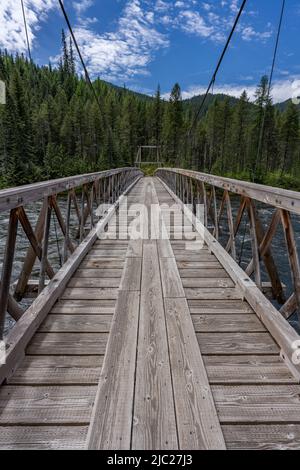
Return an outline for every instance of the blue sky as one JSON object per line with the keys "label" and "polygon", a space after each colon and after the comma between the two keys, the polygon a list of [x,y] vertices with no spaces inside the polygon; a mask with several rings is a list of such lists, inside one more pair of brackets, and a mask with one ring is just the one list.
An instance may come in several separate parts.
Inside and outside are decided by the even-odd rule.
{"label": "blue sky", "polygon": [[[98,76],[119,85],[150,94],[154,93],[158,83],[166,97],[175,81],[180,83],[185,98],[205,90],[242,0],[80,0],[65,0],[65,6],[68,12],[89,71],[93,77]],[[247,6],[219,74],[215,88],[216,92],[223,91],[237,96],[246,88],[252,98],[256,85],[262,75],[269,72],[282,0],[248,0]],[[274,101],[282,101],[299,92],[300,84],[299,38],[300,26],[300,0],[287,0],[286,9],[273,86]],[[65,25],[56,0],[24,0],[33,58],[41,65],[51,60],[55,64],[60,51],[60,31]],[[20,0],[0,0],[0,49],[5,47],[12,52],[26,52],[25,38]]]}

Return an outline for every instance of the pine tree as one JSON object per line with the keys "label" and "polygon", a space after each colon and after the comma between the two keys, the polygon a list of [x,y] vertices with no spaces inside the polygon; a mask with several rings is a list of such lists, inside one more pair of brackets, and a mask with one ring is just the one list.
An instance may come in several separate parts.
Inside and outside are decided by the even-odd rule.
{"label": "pine tree", "polygon": [[246,91],[244,91],[241,96],[238,103],[233,112],[232,144],[231,146],[233,158],[233,167],[237,172],[241,172],[246,168],[247,154],[247,137],[249,122],[249,99],[247,95]]}
{"label": "pine tree", "polygon": [[158,85],[155,98],[153,109],[154,110],[153,125],[154,137],[155,145],[160,146],[161,144],[162,122],[162,109],[161,92],[160,85]]}
{"label": "pine tree", "polygon": [[164,133],[165,155],[167,155],[168,161],[172,164],[176,164],[180,154],[180,149],[181,141],[183,134],[183,112],[181,92],[180,86],[177,82],[173,88],[171,92],[170,99],[164,117]]}
{"label": "pine tree", "polygon": [[287,171],[291,171],[293,164],[293,160],[295,156],[297,149],[299,145],[299,113],[296,106],[290,101],[286,110],[283,115],[283,120],[280,134],[281,140],[281,157],[282,173]]}

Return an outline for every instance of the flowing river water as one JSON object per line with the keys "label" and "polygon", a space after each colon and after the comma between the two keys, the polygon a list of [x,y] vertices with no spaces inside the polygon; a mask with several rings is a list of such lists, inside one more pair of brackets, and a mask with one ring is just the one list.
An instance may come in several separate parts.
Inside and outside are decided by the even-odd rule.
{"label": "flowing river water", "polygon": [[[281,280],[286,285],[286,295],[289,296],[292,291],[292,282],[288,257],[283,233],[280,225],[274,238],[272,244],[272,250]],[[60,268],[63,250],[63,237],[56,219],[52,216],[51,223],[49,245],[49,261],[56,272]],[[240,230],[236,240],[238,260],[242,268],[246,268],[252,257],[251,242],[249,231],[248,217],[244,217]],[[12,282],[17,281],[22,268],[23,263],[29,244],[28,239],[19,227],[13,269]],[[0,272],[1,272],[5,247],[9,213],[0,213]],[[263,205],[258,205],[259,215],[263,223],[265,230],[268,228],[274,209]],[[33,227],[35,226],[41,207],[41,203],[36,203],[26,207],[26,212]],[[300,225],[299,218],[294,217],[293,222],[297,246],[300,254]],[[221,233],[220,238],[225,242],[228,238],[228,230],[225,218],[221,223]],[[75,239],[76,229],[78,222],[74,213],[71,218],[70,231],[73,240]],[[63,216],[66,211],[67,202],[66,198],[62,197],[59,200],[59,205]],[[39,262],[37,261],[32,272],[31,279],[38,279],[39,273]],[[296,313],[290,320],[291,325],[300,332]],[[5,328],[6,332],[13,326],[14,322],[8,315]],[[232,199],[233,213],[237,212],[239,203],[238,199]],[[25,309],[32,301],[32,299],[24,299],[21,304]],[[263,272],[263,281],[268,281],[267,275]],[[279,306],[274,303],[277,308]]]}

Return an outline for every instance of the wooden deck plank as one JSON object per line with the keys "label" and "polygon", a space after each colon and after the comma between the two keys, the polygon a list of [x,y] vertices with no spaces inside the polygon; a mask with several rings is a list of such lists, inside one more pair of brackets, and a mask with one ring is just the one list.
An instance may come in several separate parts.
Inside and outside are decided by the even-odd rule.
{"label": "wooden deck plank", "polygon": [[173,381],[179,444],[180,449],[208,450],[215,449],[225,449],[225,443],[217,415],[206,372],[197,341],[186,300],[182,299],[165,299],[167,326],[170,351],[170,362]]}
{"label": "wooden deck plank", "polygon": [[219,269],[223,269],[223,268],[219,261],[177,261],[178,270],[179,269],[214,269],[212,270]]}
{"label": "wooden deck plank", "polygon": [[182,280],[182,284],[184,288],[209,288],[213,289],[216,288],[231,288],[235,287],[235,285],[231,279],[224,278],[224,279],[215,277],[214,279],[210,278],[205,279],[201,278],[183,278]]}
{"label": "wooden deck plank", "polygon": [[115,250],[105,249],[105,250],[97,248],[98,249],[91,249],[89,253],[87,259],[94,258],[94,259],[103,258],[108,259],[113,258],[115,259],[119,257],[125,257],[127,250],[127,248],[121,249],[123,250],[119,250],[113,249]]}
{"label": "wooden deck plank", "polygon": [[242,294],[239,288],[235,287],[233,288],[212,288],[214,289],[208,288],[185,288],[185,295],[188,300],[196,299],[205,300],[226,300],[230,299],[235,300],[242,300]]}
{"label": "wooden deck plank", "polygon": [[128,248],[127,250],[126,257],[129,258],[133,257],[133,258],[137,257],[138,258],[142,258],[143,244],[143,240],[141,239],[137,240],[130,240],[128,244]]}
{"label": "wooden deck plank", "polygon": [[0,426],[0,449],[3,450],[84,450],[87,431],[87,426],[46,426]]}
{"label": "wooden deck plank", "polygon": [[131,437],[133,400],[136,351],[138,328],[140,293],[134,292],[120,291],[110,336],[99,383],[87,441],[89,449],[129,449]]}
{"label": "wooden deck plank", "polygon": [[117,288],[66,288],[61,297],[61,299],[66,300],[70,299],[77,300],[75,299],[82,300],[99,300],[103,299],[112,300],[117,300],[118,290]]}
{"label": "wooden deck plank", "polygon": [[179,276],[177,267],[176,262],[174,258],[160,258],[159,260],[161,272],[161,278],[162,284],[163,294],[165,298],[185,298],[185,293]]}
{"label": "wooden deck plank", "polygon": [[124,265],[124,261],[120,259],[112,260],[105,260],[98,258],[97,260],[95,259],[89,259],[85,258],[85,260],[81,263],[80,268],[83,269],[123,269]]}
{"label": "wooden deck plank", "polygon": [[179,274],[182,279],[187,278],[205,279],[210,278],[223,278],[221,279],[229,278],[229,276],[225,270],[223,269],[179,269]]}
{"label": "wooden deck plank", "polygon": [[258,424],[256,425],[226,425],[222,426],[223,431],[228,449],[231,450],[255,450],[259,451],[276,450],[300,450],[300,424],[275,425],[269,424]]}
{"label": "wooden deck plank", "polygon": [[211,333],[219,333],[248,332],[264,332],[267,330],[255,314],[233,315],[227,314],[221,315],[223,314],[212,315],[214,314],[208,314],[206,315],[193,315],[193,322],[195,330],[198,333],[210,332]]}
{"label": "wooden deck plank", "polygon": [[70,281],[68,285],[68,288],[86,288],[84,287],[91,288],[119,288],[121,278],[81,278],[73,277]]}
{"label": "wooden deck plank", "polygon": [[279,356],[251,356],[247,355],[241,356],[204,356],[204,360],[209,378],[211,384],[263,384],[298,383]]}
{"label": "wooden deck plank", "polygon": [[167,337],[161,282],[156,242],[144,243],[142,277],[140,319],[137,360],[134,412],[134,420],[132,438],[132,448],[150,450],[177,449],[178,447],[175,413],[167,341]]}
{"label": "wooden deck plank", "polygon": [[109,333],[112,319],[112,315],[90,315],[88,314],[72,316],[73,315],[53,314],[49,314],[46,319],[41,326],[38,331],[41,333],[54,333],[58,332],[81,333]]}
{"label": "wooden deck plank", "polygon": [[6,386],[0,388],[0,425],[9,424],[21,425],[64,424],[88,424],[90,419],[91,412],[95,394],[95,386],[57,386],[38,387],[26,386]]}
{"label": "wooden deck plank", "polygon": [[300,402],[299,398],[300,390],[300,385],[251,385],[231,386],[213,385],[212,389],[219,415],[219,418],[222,423],[283,423],[300,423]]}
{"label": "wooden deck plank", "polygon": [[55,304],[51,311],[52,314],[68,314],[73,315],[80,314],[105,314],[114,314],[115,308],[116,300],[108,300],[102,300],[61,300]]}
{"label": "wooden deck plank", "polygon": [[250,307],[248,303],[241,300],[203,300],[199,299],[195,300],[191,299],[193,300],[188,300],[188,304],[190,309],[191,314],[235,314],[254,313],[252,308]]}
{"label": "wooden deck plank", "polygon": [[34,355],[92,355],[104,355],[108,337],[108,333],[36,333],[29,345],[27,349],[27,354]]}
{"label": "wooden deck plank", "polygon": [[103,356],[25,356],[21,364],[9,381],[9,385],[97,385],[100,375],[103,360]]}
{"label": "wooden deck plank", "polygon": [[272,354],[279,354],[279,349],[269,333],[198,333],[197,335],[198,341],[202,354],[218,355],[218,354],[222,355],[251,354],[249,355],[261,354],[265,355]]}
{"label": "wooden deck plank", "polygon": [[79,278],[91,278],[95,279],[102,278],[121,278],[122,274],[122,269],[108,269],[103,268],[101,269],[78,269],[75,274],[74,278],[78,279]]}
{"label": "wooden deck plank", "polygon": [[126,261],[125,267],[123,271],[123,275],[120,284],[120,289],[127,291],[140,291],[141,281],[142,259],[137,257],[128,257]]}

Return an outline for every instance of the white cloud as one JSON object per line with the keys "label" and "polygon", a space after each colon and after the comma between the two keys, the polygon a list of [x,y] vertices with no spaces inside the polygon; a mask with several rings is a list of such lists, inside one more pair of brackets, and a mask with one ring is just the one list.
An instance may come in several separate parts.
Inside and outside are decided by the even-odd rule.
{"label": "white cloud", "polygon": [[74,1],[73,3],[73,6],[78,15],[80,15],[86,11],[88,9],[94,4],[94,0],[82,0],[78,1]]}
{"label": "white cloud", "polygon": [[153,58],[154,51],[169,46],[168,38],[157,30],[153,25],[154,19],[150,12],[143,11],[140,0],[131,0],[126,6],[118,22],[116,31],[103,34],[99,34],[87,27],[81,25],[75,28],[75,34],[84,58],[86,59],[87,65],[89,70],[92,75],[99,75],[103,78],[109,80],[127,80],[137,75],[144,75],[148,74],[147,66]]}
{"label": "white cloud", "polygon": [[201,37],[207,37],[211,36],[214,32],[214,27],[208,26],[202,16],[197,12],[195,12],[190,10],[186,10],[181,12],[178,16],[178,23],[180,26],[181,30],[186,32],[190,34],[194,34]]}
{"label": "white cloud", "polygon": [[264,41],[268,39],[273,36],[273,31],[269,29],[269,30],[262,32],[255,31],[253,27],[251,26],[246,26],[248,27],[244,27],[240,28],[242,39],[246,41],[250,41],[254,39],[256,39]]}
{"label": "white cloud", "polygon": [[[300,78],[300,76],[293,76],[288,79],[280,80],[274,82],[272,88],[271,92],[274,103],[279,103],[287,100],[292,98],[295,94],[295,84]],[[257,86],[255,85],[244,86],[239,84],[223,84],[214,87],[214,94],[218,94],[221,93],[239,98],[244,90],[246,90],[251,101],[254,101],[255,97],[255,93]],[[188,99],[198,95],[203,95],[206,91],[206,87],[200,86],[193,86],[182,92],[183,99]],[[165,94],[164,97],[168,99],[169,94]]]}
{"label": "white cloud", "polygon": [[[0,5],[0,48],[6,49],[10,52],[26,52],[27,50],[26,39],[22,11],[20,2],[15,0],[1,0]],[[49,12],[57,7],[58,3],[56,0],[24,0],[26,16],[30,46],[32,46],[36,38],[36,34],[40,27],[40,23],[46,20]]]}

